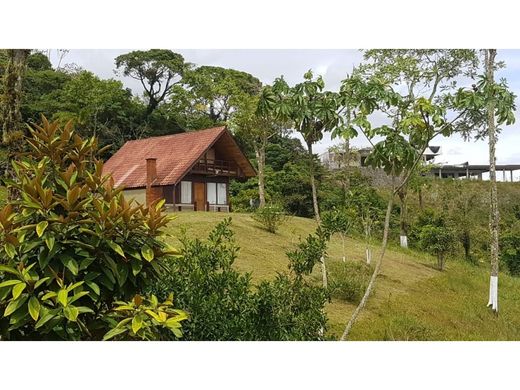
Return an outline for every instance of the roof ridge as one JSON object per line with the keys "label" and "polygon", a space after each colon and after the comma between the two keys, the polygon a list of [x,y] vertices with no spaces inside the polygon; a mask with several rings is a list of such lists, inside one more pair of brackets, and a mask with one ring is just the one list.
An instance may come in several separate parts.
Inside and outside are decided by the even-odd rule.
{"label": "roof ridge", "polygon": [[179,135],[192,134],[203,132],[208,132],[212,130],[221,129],[221,131],[227,128],[226,124],[222,126],[217,126],[209,128],[197,130],[191,130],[178,133],[162,135],[160,136],[153,136],[139,139],[129,140],[124,143],[128,143],[146,140],[164,138],[179,136]]}

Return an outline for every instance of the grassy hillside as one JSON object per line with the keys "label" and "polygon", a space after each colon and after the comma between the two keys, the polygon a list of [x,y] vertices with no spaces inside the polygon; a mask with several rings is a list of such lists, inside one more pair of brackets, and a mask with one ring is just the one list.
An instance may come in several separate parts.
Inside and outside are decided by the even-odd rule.
{"label": "grassy hillside", "polygon": [[[487,310],[488,268],[469,265],[461,261],[449,260],[446,272],[440,272],[433,268],[434,259],[411,251],[392,246],[386,255],[378,283],[366,309],[353,329],[351,339],[359,340],[520,340],[520,280],[504,275],[500,276],[499,296],[500,314],[497,318]],[[309,219],[293,217],[282,226],[279,233],[271,234],[262,229],[248,214],[202,213],[183,212],[177,214],[177,219],[171,223],[171,233],[178,237],[184,228],[189,237],[205,238],[213,226],[222,219],[231,215],[237,242],[241,248],[236,264],[237,269],[251,273],[254,280],[273,277],[276,273],[287,269],[286,251],[293,248],[300,238],[314,231],[315,222]],[[329,319],[328,335],[339,337],[355,306],[345,301],[334,299],[326,308]],[[347,243],[347,261],[364,261],[364,243],[350,238]],[[328,262],[339,262],[341,257],[341,241],[336,237],[330,244]],[[315,277],[320,280],[318,268]]]}

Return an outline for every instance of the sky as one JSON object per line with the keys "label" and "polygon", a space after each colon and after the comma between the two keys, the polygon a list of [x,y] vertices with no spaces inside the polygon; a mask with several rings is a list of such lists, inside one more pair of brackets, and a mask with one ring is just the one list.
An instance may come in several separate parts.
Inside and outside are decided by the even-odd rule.
{"label": "sky", "polygon": [[[207,49],[171,49],[183,55],[186,61],[199,65],[207,65],[227,67],[247,72],[257,77],[264,83],[270,84],[282,74],[290,85],[301,82],[304,73],[310,69],[323,76],[327,90],[338,90],[342,79],[363,59],[360,50],[342,49],[327,50],[317,49],[299,50],[276,49],[272,50],[258,49],[235,49],[231,50]],[[65,56],[63,63],[73,63],[106,79],[111,78],[120,80],[138,96],[143,92],[139,81],[115,74],[114,57],[132,50],[104,50],[78,49],[72,50]],[[460,136],[452,136],[448,138],[436,137],[430,145],[441,145],[441,155],[437,157],[436,163],[457,164],[467,162],[474,164],[488,164],[488,149],[486,141],[464,141]],[[502,129],[497,146],[497,164],[520,164],[520,120],[514,125]],[[520,50],[499,50],[496,60],[506,62],[506,68],[497,71],[497,79],[502,77],[506,78],[511,89],[520,97]],[[339,142],[338,138],[332,141],[329,133],[315,148],[316,153],[322,153],[329,147]],[[361,147],[370,145],[367,140],[360,136],[351,142],[352,146]],[[51,62],[57,63],[56,50],[51,54]],[[520,179],[520,171],[515,176]]]}

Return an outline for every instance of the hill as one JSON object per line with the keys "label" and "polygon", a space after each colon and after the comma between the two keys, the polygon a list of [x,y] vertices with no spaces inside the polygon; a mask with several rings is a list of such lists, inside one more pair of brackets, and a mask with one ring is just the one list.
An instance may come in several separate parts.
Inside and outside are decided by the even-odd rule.
{"label": "hill", "polygon": [[[404,250],[398,247],[390,247],[386,255],[376,289],[367,306],[351,333],[351,339],[356,340],[520,340],[520,280],[504,274],[500,275],[499,297],[500,315],[496,316],[486,309],[489,272],[486,266],[474,266],[459,260],[450,259],[444,272],[436,271],[434,258],[409,250]],[[315,220],[295,217],[284,223],[277,234],[271,234],[261,228],[248,214],[236,213],[202,213],[185,212],[176,214],[177,218],[171,223],[170,231],[174,236],[172,243],[176,244],[183,229],[189,237],[205,238],[215,224],[224,218],[231,217],[236,240],[241,249],[235,265],[238,270],[251,273],[254,281],[271,278],[278,272],[286,271],[288,262],[285,252],[294,248],[299,238],[314,232]],[[327,335],[338,338],[356,305],[334,298],[326,307],[329,320]],[[347,241],[347,261],[364,261],[365,245],[360,241],[349,237]],[[333,238],[330,245],[328,263],[341,262],[342,251],[340,238]],[[321,277],[317,268],[315,277],[317,284]],[[374,250],[374,259],[378,249],[376,244]]]}

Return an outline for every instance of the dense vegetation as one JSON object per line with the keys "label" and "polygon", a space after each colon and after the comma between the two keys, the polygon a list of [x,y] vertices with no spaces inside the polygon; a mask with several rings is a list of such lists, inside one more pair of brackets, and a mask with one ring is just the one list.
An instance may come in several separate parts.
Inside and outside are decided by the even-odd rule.
{"label": "dense vegetation", "polygon": [[[504,80],[494,81],[496,50],[485,50],[482,62],[476,50],[367,50],[361,65],[344,79],[338,92],[327,91],[323,78],[306,71],[301,82],[291,86],[281,77],[264,86],[255,76],[232,69],[187,63],[181,55],[168,50],[131,51],[114,59],[117,73],[140,81],[144,96],[136,96],[119,81],[102,79],[74,65],[53,67],[44,52],[11,49],[0,52],[2,152],[2,178],[7,198],[0,214],[0,298],[2,339],[176,339],[183,336],[190,340],[320,340],[328,337],[326,307],[336,300],[357,305],[340,338],[346,340],[373,292],[383,270],[385,251],[399,241],[403,247],[435,257],[437,271],[449,274],[451,262],[478,269],[491,258],[489,303],[496,313],[499,260],[513,278],[520,273],[520,208],[516,184],[497,186],[493,166],[497,127],[514,123],[515,97]],[[252,275],[237,270],[238,250],[229,220],[217,225],[207,241],[183,235],[180,252],[169,247],[161,236],[170,219],[162,213],[162,202],[145,207],[128,203],[109,178],[101,177],[102,161],[127,140],[204,128],[226,123],[257,168],[258,178],[233,182],[230,189],[234,210],[251,212],[251,225],[264,229],[275,239],[291,216],[314,217],[318,227],[287,249],[287,267],[274,278],[252,282]],[[433,138],[458,133],[468,138],[489,138],[492,184],[455,180],[431,180],[421,156]],[[386,186],[375,182],[352,163],[358,157],[349,140],[361,134],[374,146],[365,162],[386,177]],[[344,142],[334,149],[340,159],[338,169],[326,169],[312,150],[327,131]],[[350,259],[349,237],[363,242],[364,258]],[[341,262],[328,256],[331,240],[341,241]],[[374,113],[384,116],[384,123],[371,123]],[[300,133],[305,145],[290,135],[293,131]],[[390,332],[383,338],[401,338]]]}

